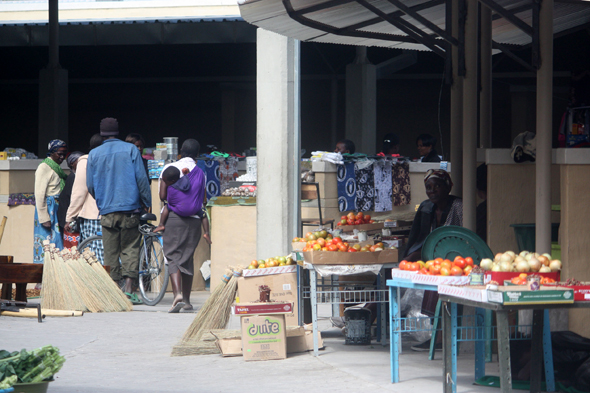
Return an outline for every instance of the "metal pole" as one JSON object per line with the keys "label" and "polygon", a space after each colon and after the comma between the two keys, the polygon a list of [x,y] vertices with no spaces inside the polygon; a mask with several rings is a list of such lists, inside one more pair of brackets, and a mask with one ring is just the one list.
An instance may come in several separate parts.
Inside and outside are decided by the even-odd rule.
{"label": "metal pole", "polygon": [[553,0],[543,0],[541,3],[539,29],[541,65],[537,72],[537,99],[536,122],[537,127],[536,138],[536,246],[536,252],[543,253],[551,253],[551,189],[552,141],[551,137],[552,123],[552,92],[553,56]]}
{"label": "metal pole", "polygon": [[480,102],[480,135],[479,148],[491,148],[491,114],[492,110],[491,106],[492,86],[491,54],[492,48],[491,10],[486,5],[480,4],[481,14],[481,37],[480,48],[481,74],[480,79],[481,83]]}
{"label": "metal pole", "polygon": [[[452,177],[454,184],[453,195],[461,197],[463,188],[463,179],[462,175],[463,171],[462,165],[463,161],[462,149],[463,127],[463,76],[459,76],[459,58],[457,46],[453,45],[451,50],[452,56],[452,82],[450,96],[451,113],[450,120],[450,154]],[[452,34],[455,38],[459,36],[459,0],[452,0]]]}
{"label": "metal pole", "polygon": [[286,239],[289,247],[291,239],[299,234],[299,230],[301,223],[301,169],[301,142],[300,105],[301,101],[300,92],[300,83],[301,79],[300,64],[300,40],[293,40],[293,58],[292,56],[294,74],[293,77],[293,117],[292,122],[293,124],[292,149],[293,171],[291,171],[291,180],[293,185],[292,190],[292,198],[293,202],[292,209],[292,226],[290,236]]}
{"label": "metal pole", "polygon": [[478,91],[477,66],[477,51],[478,41],[477,37],[478,23],[478,0],[467,0],[467,15],[465,27],[465,52],[466,74],[464,80],[463,111],[463,227],[475,231],[476,229],[476,168],[477,128],[477,117],[478,113],[477,108]]}
{"label": "metal pole", "polygon": [[49,0],[49,68],[59,68],[59,27],[58,0]]}

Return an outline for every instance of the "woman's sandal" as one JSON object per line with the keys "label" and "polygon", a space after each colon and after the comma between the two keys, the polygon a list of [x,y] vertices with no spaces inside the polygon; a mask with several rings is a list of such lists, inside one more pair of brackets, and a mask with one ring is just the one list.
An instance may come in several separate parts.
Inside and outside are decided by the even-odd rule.
{"label": "woman's sandal", "polygon": [[129,300],[130,300],[133,305],[139,305],[143,304],[142,300],[138,298],[137,294],[125,292],[125,294]]}
{"label": "woman's sandal", "polygon": [[170,313],[179,313],[181,309],[185,306],[185,303],[183,302],[178,302],[167,312]]}

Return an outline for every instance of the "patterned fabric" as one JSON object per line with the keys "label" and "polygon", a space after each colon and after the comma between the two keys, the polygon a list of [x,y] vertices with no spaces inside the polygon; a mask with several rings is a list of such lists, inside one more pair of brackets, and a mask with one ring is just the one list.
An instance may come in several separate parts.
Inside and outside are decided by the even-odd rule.
{"label": "patterned fabric", "polygon": [[220,193],[226,190],[229,186],[229,181],[234,181],[238,174],[238,168],[237,170],[238,160],[236,157],[229,157],[224,160],[220,161],[219,171],[220,175]]}
{"label": "patterned fabric", "polygon": [[356,204],[356,210],[360,212],[369,211],[374,211],[375,193],[375,185],[373,173],[373,161],[359,161],[355,163],[355,178],[357,186],[356,195],[357,195]]}
{"label": "patterned fabric", "polygon": [[71,248],[78,245],[80,241],[80,234],[76,232],[68,232],[68,231],[64,229],[63,238],[63,243],[65,248]]}
{"label": "patterned fabric", "polygon": [[[80,242],[81,242],[90,237],[102,232],[102,227],[99,219],[94,220],[90,219],[80,218]],[[90,242],[90,248],[95,254],[99,262],[104,266],[104,253],[103,244],[102,240]]]}
{"label": "patterned fabric", "polygon": [[454,199],[446,219],[443,225],[446,226],[450,225],[461,226],[463,225],[463,206],[461,197]]}
{"label": "patterned fabric", "polygon": [[356,208],[356,185],[354,163],[345,163],[337,166],[337,181],[338,203],[340,212],[355,210]]}
{"label": "patterned fabric", "polygon": [[27,205],[35,205],[35,197],[34,193],[14,193],[9,195],[7,206]]}
{"label": "patterned fabric", "polygon": [[208,200],[212,197],[221,195],[220,187],[220,183],[219,162],[215,160],[197,160],[197,166],[205,173],[207,198]]}
{"label": "patterned fabric", "polygon": [[65,142],[61,140],[57,139],[53,139],[55,140],[51,140],[48,144],[48,156],[53,153],[57,151],[59,149],[67,146]]}
{"label": "patterned fabric", "polygon": [[51,220],[51,228],[45,228],[39,221],[37,209],[35,207],[34,221],[34,263],[44,263],[44,258],[43,241],[48,240],[55,245],[57,249],[63,249],[63,239],[59,229],[57,213],[59,204],[58,200],[58,196],[50,196],[46,198],[47,210]]}
{"label": "patterned fabric", "polygon": [[429,169],[426,173],[424,179],[425,184],[429,179],[433,178],[437,178],[443,180],[450,188],[451,189],[453,185],[450,175],[445,170],[439,169]]}
{"label": "patterned fabric", "polygon": [[392,181],[393,193],[392,191],[393,203],[392,201],[393,206],[401,206],[409,204],[411,200],[411,190],[409,170],[409,162],[404,162],[393,164],[392,171]]}
{"label": "patterned fabric", "polygon": [[44,163],[50,167],[60,178],[60,191],[61,189],[62,191],[65,186],[65,180],[67,176],[63,170],[61,168],[54,160],[50,158],[45,158],[42,163]]}
{"label": "patterned fabric", "polygon": [[392,162],[388,160],[379,160],[374,163],[374,173],[375,195],[375,206],[374,211],[377,212],[392,211]]}

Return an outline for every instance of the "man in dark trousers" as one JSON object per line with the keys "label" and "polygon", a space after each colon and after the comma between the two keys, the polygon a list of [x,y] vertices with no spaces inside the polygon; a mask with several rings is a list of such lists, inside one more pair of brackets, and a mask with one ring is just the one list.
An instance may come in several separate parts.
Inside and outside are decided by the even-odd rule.
{"label": "man in dark trousers", "polygon": [[141,236],[138,228],[141,211],[151,206],[151,194],[148,180],[139,151],[133,144],[121,141],[117,137],[119,132],[117,119],[112,118],[104,118],[100,124],[100,134],[105,139],[102,145],[92,150],[88,156],[87,173],[87,185],[89,193],[95,198],[100,213],[103,238],[105,264],[111,267],[110,274],[112,279],[117,282],[124,278],[123,290],[134,304],[141,303],[136,294],[132,292],[132,283],[138,276],[139,252],[141,241]]}

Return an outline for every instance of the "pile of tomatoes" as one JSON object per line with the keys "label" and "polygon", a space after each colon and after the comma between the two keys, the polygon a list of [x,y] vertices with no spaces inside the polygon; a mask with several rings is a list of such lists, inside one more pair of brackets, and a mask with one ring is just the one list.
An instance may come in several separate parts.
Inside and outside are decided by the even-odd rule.
{"label": "pile of tomatoes", "polygon": [[349,243],[345,242],[344,243],[340,237],[336,237],[328,239],[320,238],[316,240],[308,241],[305,247],[302,251],[327,251],[350,252],[371,252],[382,251],[384,246],[380,242],[370,246],[368,245],[362,246],[358,244],[349,245]]}
{"label": "pile of tomatoes", "polygon": [[400,270],[411,271],[416,271],[420,274],[427,275],[454,276],[465,276],[469,275],[474,265],[473,259],[470,257],[465,257],[457,256],[452,262],[448,259],[438,258],[424,262],[425,261],[409,262],[404,260],[400,262],[399,266]]}
{"label": "pile of tomatoes", "polygon": [[[526,285],[527,281],[528,274],[526,273],[522,273],[517,276],[511,279],[511,283],[515,285]],[[542,285],[554,283],[557,282],[553,279],[548,277],[541,276],[540,279],[540,284]]]}
{"label": "pile of tomatoes", "polygon": [[367,224],[371,224],[375,222],[372,220],[370,215],[365,215],[364,213],[360,212],[355,215],[353,212],[348,213],[348,214],[341,217],[341,221],[337,223],[337,226],[356,225]]}

